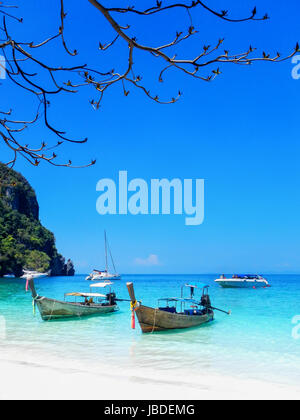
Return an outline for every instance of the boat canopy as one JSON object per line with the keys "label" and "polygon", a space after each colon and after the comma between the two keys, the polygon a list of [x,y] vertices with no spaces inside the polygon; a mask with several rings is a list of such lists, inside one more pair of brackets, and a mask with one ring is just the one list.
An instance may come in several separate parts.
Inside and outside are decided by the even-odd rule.
{"label": "boat canopy", "polygon": [[66,296],[79,297],[84,297],[89,298],[93,297],[97,298],[99,297],[106,298],[106,295],[95,293],[81,293],[76,292],[72,293],[68,293],[64,295]]}
{"label": "boat canopy", "polygon": [[161,301],[165,301],[169,303],[172,302],[180,302],[191,303],[195,304],[200,305],[200,302],[194,299],[184,298],[162,298],[158,300]]}
{"label": "boat canopy", "polygon": [[94,288],[103,288],[109,286],[113,284],[112,282],[103,282],[99,283],[93,284],[89,287]]}
{"label": "boat canopy", "polygon": [[198,285],[194,285],[186,284],[183,286],[181,287],[186,287],[194,289],[202,289],[209,288],[210,286],[204,283],[199,283]]}

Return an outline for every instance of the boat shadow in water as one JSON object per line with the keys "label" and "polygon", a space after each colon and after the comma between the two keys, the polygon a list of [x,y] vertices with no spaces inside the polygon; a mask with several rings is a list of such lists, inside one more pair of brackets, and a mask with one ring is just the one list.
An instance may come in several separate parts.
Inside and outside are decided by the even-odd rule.
{"label": "boat shadow in water", "polygon": [[[150,335],[159,336],[166,336],[170,335],[172,336],[177,335],[175,336],[182,335],[188,335],[192,332],[199,331],[199,333],[204,330],[212,328],[217,322],[214,318],[213,320],[201,325],[189,327],[188,329],[184,328],[173,329],[156,331],[150,332],[148,335],[148,339]],[[141,334],[141,337],[146,338],[144,334]]]}
{"label": "boat shadow in water", "polygon": [[216,325],[221,323],[219,322],[208,323],[200,327],[194,327],[187,329],[161,331],[146,335],[141,333],[137,338],[134,344],[131,345],[129,352],[130,358],[130,362],[134,366],[165,371],[172,371],[172,369],[177,369],[179,365],[191,372],[196,368],[205,371],[213,366],[213,362],[215,356],[211,351],[214,341],[214,333]]}

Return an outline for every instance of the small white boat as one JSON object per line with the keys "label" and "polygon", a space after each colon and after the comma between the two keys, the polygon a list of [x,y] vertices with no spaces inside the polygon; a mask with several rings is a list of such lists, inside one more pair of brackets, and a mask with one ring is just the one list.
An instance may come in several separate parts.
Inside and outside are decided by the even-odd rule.
{"label": "small white boat", "polygon": [[220,278],[215,280],[215,282],[224,288],[254,288],[252,289],[260,288],[264,288],[271,287],[267,280],[263,277],[259,275],[235,275],[231,277],[233,278],[226,278],[223,274]]}
{"label": "small white boat", "polygon": [[[106,266],[105,270],[93,270],[93,272],[88,276],[86,278],[87,281],[106,281],[115,280],[113,281],[121,280],[121,275],[117,274],[115,265],[110,248],[108,243],[107,238],[106,232],[104,232],[105,248],[105,260]],[[112,264],[114,269],[114,273],[110,273],[109,271],[108,262],[108,250],[109,252]]]}
{"label": "small white boat", "polygon": [[23,270],[23,275],[20,277],[23,279],[27,279],[28,277],[37,278],[48,277],[49,274],[47,273],[41,273],[36,271],[28,270]]}
{"label": "small white boat", "polygon": [[91,281],[104,281],[117,280],[121,280],[121,276],[118,274],[112,274],[105,270],[103,271],[94,270],[87,278],[86,276],[86,280]]}
{"label": "small white boat", "polygon": [[11,274],[7,274],[2,277],[4,278],[15,278],[15,275]]}

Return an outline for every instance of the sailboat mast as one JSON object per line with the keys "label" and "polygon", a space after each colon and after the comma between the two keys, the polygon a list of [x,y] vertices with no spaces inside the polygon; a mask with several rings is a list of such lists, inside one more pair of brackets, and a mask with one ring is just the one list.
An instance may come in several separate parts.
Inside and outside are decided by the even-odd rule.
{"label": "sailboat mast", "polygon": [[107,246],[107,242],[106,231],[104,231],[105,245],[105,252],[106,268],[106,272],[108,272],[108,261]]}
{"label": "sailboat mast", "polygon": [[108,248],[110,256],[114,270],[115,275],[117,273],[114,261],[110,247],[108,241],[107,242]]}

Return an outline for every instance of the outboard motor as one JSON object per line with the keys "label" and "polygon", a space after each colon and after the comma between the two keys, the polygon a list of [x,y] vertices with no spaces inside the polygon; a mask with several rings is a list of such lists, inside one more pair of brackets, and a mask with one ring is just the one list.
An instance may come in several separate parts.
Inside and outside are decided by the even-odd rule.
{"label": "outboard motor", "polygon": [[211,307],[211,302],[210,298],[208,294],[203,294],[201,300],[201,305],[206,308],[207,308],[207,309]]}
{"label": "outboard motor", "polygon": [[114,293],[110,293],[106,295],[108,301],[110,306],[116,305],[116,294]]}

